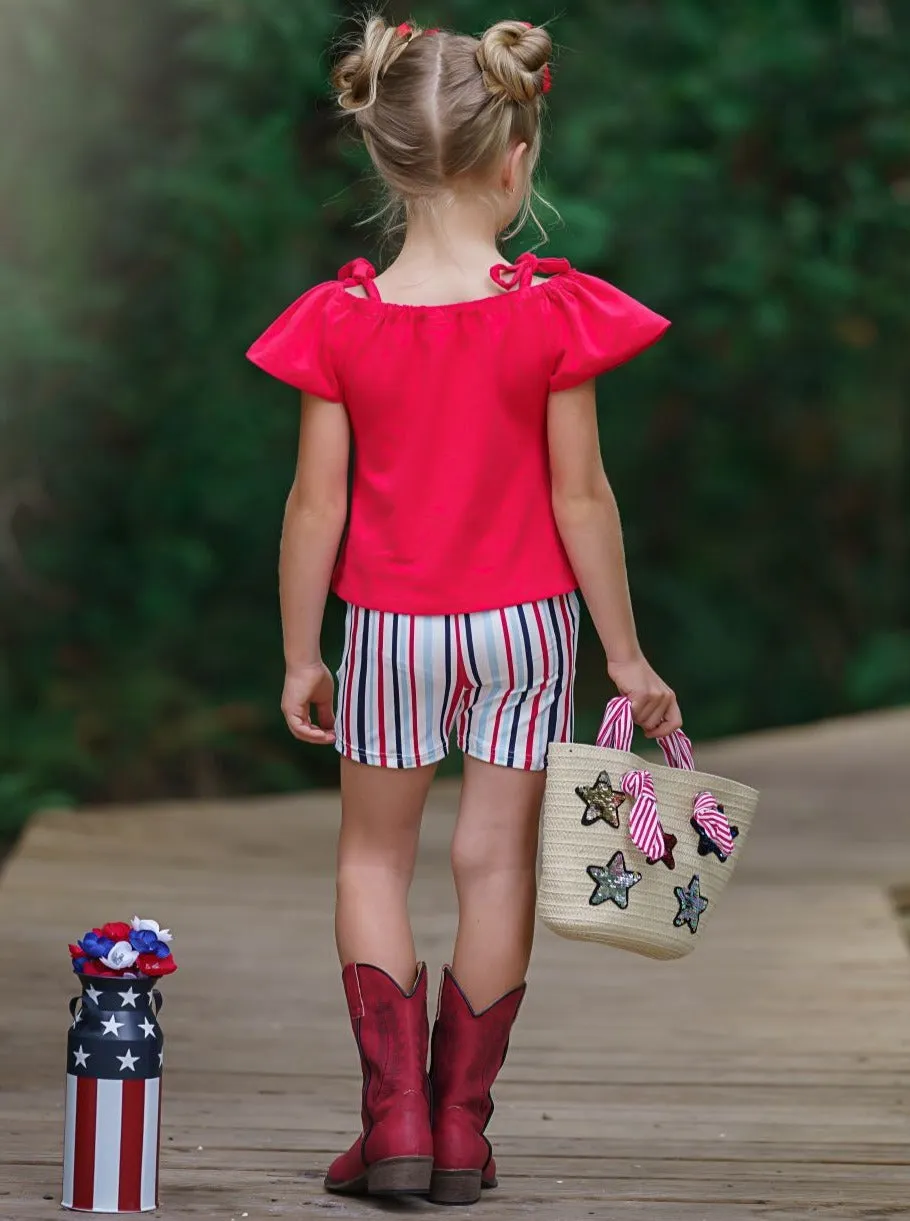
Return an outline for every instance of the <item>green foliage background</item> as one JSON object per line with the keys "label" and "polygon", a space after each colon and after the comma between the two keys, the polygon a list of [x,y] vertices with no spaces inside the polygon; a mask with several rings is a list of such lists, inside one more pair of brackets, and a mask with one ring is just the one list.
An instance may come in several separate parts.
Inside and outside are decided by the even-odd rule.
{"label": "green foliage background", "polygon": [[[0,165],[0,712],[0,823],[13,824],[39,803],[290,788],[333,779],[335,757],[294,746],[278,715],[281,662],[275,590],[276,539],[295,454],[296,397],[244,364],[244,348],[287,302],[358,252],[381,258],[373,232],[353,228],[373,199],[361,152],[342,135],[326,93],[330,43],[346,13],[311,0],[94,0],[91,9],[62,0],[0,0],[0,105],[6,119]],[[696,0],[649,0],[609,5],[579,0],[551,26],[560,46],[544,161],[544,191],[562,214],[550,250],[616,282],[674,320],[674,330],[651,354],[603,380],[600,397],[605,458],[624,511],[633,589],[644,647],[677,687],[693,734],[721,734],[910,700],[907,436],[910,377],[910,38],[907,6],[882,0],[758,0],[723,6]],[[414,13],[421,22],[478,31],[501,16],[554,19],[548,3],[526,0],[518,14],[475,0],[441,0]],[[607,690],[589,633],[580,727],[589,730]],[[332,606],[325,644],[334,663],[341,617]]]}

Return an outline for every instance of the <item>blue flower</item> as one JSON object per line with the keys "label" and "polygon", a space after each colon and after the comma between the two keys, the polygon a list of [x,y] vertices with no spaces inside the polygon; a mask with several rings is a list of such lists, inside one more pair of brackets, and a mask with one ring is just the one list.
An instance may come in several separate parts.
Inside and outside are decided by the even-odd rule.
{"label": "blue flower", "polygon": [[113,940],[102,936],[91,929],[78,943],[88,958],[101,958],[107,955],[115,944]]}
{"label": "blue flower", "polygon": [[129,940],[133,949],[141,953],[155,953],[159,944],[158,936],[154,931],[146,929],[135,929],[130,932]]}
{"label": "blue flower", "polygon": [[130,935],[130,943],[134,949],[144,954],[154,954],[160,959],[168,957],[170,953],[170,949],[167,943],[159,939],[155,931],[150,929],[134,929]]}
{"label": "blue flower", "polygon": [[74,972],[78,973],[82,971],[83,968],[89,960],[85,955],[72,959],[72,964]]}

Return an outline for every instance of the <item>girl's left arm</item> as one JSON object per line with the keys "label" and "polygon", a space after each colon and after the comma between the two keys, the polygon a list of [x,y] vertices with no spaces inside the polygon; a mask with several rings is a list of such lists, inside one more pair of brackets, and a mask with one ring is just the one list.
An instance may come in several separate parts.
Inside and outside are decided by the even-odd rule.
{"label": "girl's left arm", "polygon": [[[321,633],[325,607],[347,515],[348,468],[350,452],[350,425],[344,405],[303,394],[296,474],[287,502],[282,533],[279,566],[279,587],[286,674],[281,706],[291,732],[301,740],[318,744],[334,744],[334,681],[321,656]],[[311,704],[316,706],[316,722],[311,718]]]}

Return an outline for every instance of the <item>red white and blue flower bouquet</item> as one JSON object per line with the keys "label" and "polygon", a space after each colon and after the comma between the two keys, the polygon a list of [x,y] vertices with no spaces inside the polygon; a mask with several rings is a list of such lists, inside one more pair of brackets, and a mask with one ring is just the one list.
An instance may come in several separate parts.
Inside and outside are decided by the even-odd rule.
{"label": "red white and blue flower bouquet", "polygon": [[103,977],[121,978],[162,977],[177,970],[170,948],[172,937],[170,930],[161,928],[156,921],[133,916],[131,923],[113,922],[87,931],[78,943],[68,945],[74,971],[79,974]]}

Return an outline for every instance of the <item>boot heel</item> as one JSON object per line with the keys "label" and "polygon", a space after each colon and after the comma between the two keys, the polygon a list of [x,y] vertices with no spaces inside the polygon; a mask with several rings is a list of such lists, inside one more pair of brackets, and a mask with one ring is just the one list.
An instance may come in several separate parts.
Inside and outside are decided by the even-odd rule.
{"label": "boot heel", "polygon": [[369,1195],[426,1195],[430,1187],[433,1161],[431,1157],[400,1157],[384,1159],[371,1164],[367,1170],[367,1183]]}
{"label": "boot heel", "polygon": [[482,1187],[482,1171],[469,1169],[467,1170],[435,1170],[432,1175],[429,1192],[429,1201],[442,1204],[474,1204],[480,1199]]}

